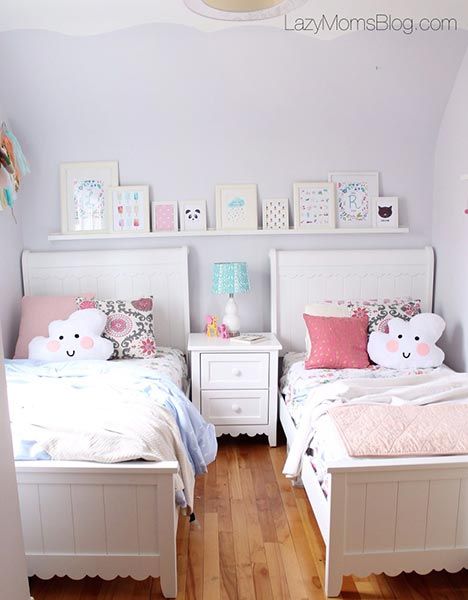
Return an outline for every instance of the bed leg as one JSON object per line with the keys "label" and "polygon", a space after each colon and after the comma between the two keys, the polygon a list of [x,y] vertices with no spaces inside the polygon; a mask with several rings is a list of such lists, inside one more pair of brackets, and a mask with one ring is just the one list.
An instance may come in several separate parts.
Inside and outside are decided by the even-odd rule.
{"label": "bed leg", "polygon": [[164,478],[164,482],[158,486],[159,528],[160,550],[160,582],[163,595],[167,598],[175,598],[177,595],[177,564],[176,541],[177,517],[174,496],[174,477],[172,474]]}
{"label": "bed leg", "polygon": [[327,597],[338,597],[341,593],[343,570],[342,563],[344,548],[345,512],[346,476],[342,474],[332,474],[330,482],[329,503],[330,508],[329,533],[326,545],[325,584],[325,593]]}
{"label": "bed leg", "polygon": [[325,574],[325,593],[326,597],[331,598],[335,598],[340,596],[342,585],[342,575],[339,573],[333,573],[327,564]]}

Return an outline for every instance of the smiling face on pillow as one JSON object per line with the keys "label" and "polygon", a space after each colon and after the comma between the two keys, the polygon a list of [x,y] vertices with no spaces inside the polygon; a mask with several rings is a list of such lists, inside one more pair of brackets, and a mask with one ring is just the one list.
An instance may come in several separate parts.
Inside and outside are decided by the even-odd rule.
{"label": "smiling face on pillow", "polygon": [[66,320],[59,320],[49,323],[49,337],[35,337],[29,344],[29,358],[48,362],[75,359],[101,359],[106,360],[113,354],[113,343],[101,336],[107,321],[107,317],[102,311],[95,309],[77,310]]}
{"label": "smiling face on pillow", "polygon": [[368,353],[372,361],[381,366],[397,369],[439,367],[443,362],[445,357],[444,352],[435,345],[445,329],[445,321],[436,314],[424,313],[415,316],[409,322],[398,318],[391,319],[388,323],[389,333],[377,332],[370,333],[368,347]]}

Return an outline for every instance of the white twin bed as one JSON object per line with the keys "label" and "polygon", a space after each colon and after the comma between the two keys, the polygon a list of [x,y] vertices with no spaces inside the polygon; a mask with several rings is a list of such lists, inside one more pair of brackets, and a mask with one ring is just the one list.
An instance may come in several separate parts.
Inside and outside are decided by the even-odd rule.
{"label": "white twin bed", "polygon": [[[160,576],[162,591],[166,597],[175,597],[177,593],[176,538],[178,515],[175,498],[175,483],[179,470],[178,461],[148,462],[124,462],[115,464],[75,461],[17,461],[16,466],[21,512],[29,575],[37,575],[42,578],[67,575],[76,579],[89,575],[110,579],[120,576],[141,579]],[[85,292],[92,292],[99,298],[125,298],[154,297],[155,333],[158,345],[185,351],[189,327],[189,309],[187,248],[170,249],[84,252],[23,253],[24,291],[26,295],[81,295]],[[178,385],[187,386],[182,370],[165,355],[159,358],[159,367]],[[158,370],[158,358],[152,366]]]}
{"label": "white twin bed", "polygon": [[[324,423],[312,445],[315,458],[305,455],[302,461],[301,477],[326,545],[325,591],[328,596],[335,597],[340,594],[343,575],[367,576],[372,573],[395,575],[403,571],[423,573],[444,569],[454,572],[468,566],[468,456],[441,456],[406,458],[352,458],[347,454],[334,426]],[[272,327],[287,352],[304,352],[304,329],[302,314],[306,304],[328,300],[352,299],[357,300],[409,297],[421,299],[422,312],[431,312],[433,297],[433,253],[431,248],[419,250],[313,251],[271,251]],[[288,354],[285,359],[279,402],[280,419],[290,448],[296,446],[300,430],[293,417],[299,422],[304,402],[312,385],[318,385],[343,374],[305,371],[301,355]],[[321,449],[326,464],[318,465],[316,458]]]}

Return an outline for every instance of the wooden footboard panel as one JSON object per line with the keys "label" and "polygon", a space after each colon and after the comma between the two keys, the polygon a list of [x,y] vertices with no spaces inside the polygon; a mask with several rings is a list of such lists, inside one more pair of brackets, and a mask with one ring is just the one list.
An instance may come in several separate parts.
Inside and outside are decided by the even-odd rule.
{"label": "wooden footboard panel", "polygon": [[352,574],[360,577],[383,572],[389,575],[414,571],[423,574],[435,569],[455,572],[468,565],[468,464],[465,456],[451,459],[427,459],[387,461],[364,461],[361,466],[331,468],[331,481],[329,535],[327,542],[327,592],[329,596],[338,596],[341,590],[342,576]]}
{"label": "wooden footboard panel", "polygon": [[29,574],[47,579],[56,575],[80,579],[87,575],[111,579],[118,576],[142,579],[161,576],[161,586],[165,597],[175,597],[177,593],[176,546],[177,511],[175,506],[174,475],[178,470],[177,462],[153,463],[126,463],[111,465],[89,463],[51,462],[17,463],[17,475],[21,514]]}

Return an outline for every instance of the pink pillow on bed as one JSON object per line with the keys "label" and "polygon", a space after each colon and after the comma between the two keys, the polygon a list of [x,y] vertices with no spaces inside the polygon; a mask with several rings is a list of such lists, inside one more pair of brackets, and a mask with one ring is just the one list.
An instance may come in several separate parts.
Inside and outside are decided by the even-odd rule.
{"label": "pink pillow on bed", "polygon": [[[29,343],[34,337],[41,336],[48,336],[48,328],[50,323],[55,320],[66,320],[76,309],[75,296],[25,296],[22,300],[22,312],[19,333],[14,358],[17,359],[24,359],[28,358],[28,347]],[[86,294],[86,299],[92,299],[94,294]]]}
{"label": "pink pillow on bed", "polygon": [[322,317],[303,314],[311,342],[311,351],[305,362],[305,369],[326,368],[340,369],[351,368],[365,368],[369,366],[369,358],[367,352],[368,334],[367,336],[368,318],[366,314],[362,318],[346,317]]}

